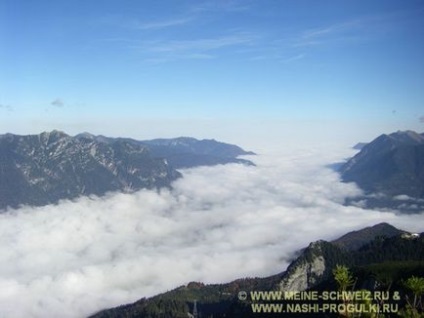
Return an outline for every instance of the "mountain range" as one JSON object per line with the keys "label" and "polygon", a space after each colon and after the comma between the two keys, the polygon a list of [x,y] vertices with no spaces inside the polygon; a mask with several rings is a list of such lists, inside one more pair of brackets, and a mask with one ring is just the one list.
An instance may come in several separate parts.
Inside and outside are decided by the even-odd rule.
{"label": "mountain range", "polygon": [[[62,199],[73,199],[80,196],[93,195],[100,196],[112,191],[133,191],[145,188],[150,189],[170,186],[172,181],[182,176],[176,169],[190,168],[198,166],[236,163],[254,165],[251,161],[237,157],[244,155],[255,155],[237,146],[211,140],[199,140],[188,137],[169,139],[137,140],[128,138],[113,138],[83,133],[73,137],[59,131],[53,131],[34,135],[23,136],[11,134],[0,135],[0,210],[27,204],[37,206],[58,202]],[[384,134],[369,143],[361,143],[354,147],[360,151],[341,166],[339,171],[344,182],[354,182],[364,190],[364,195],[348,199],[346,203],[368,208],[394,209],[404,213],[422,212],[424,208],[424,135],[411,131],[400,131],[388,135]]]}
{"label": "mountain range", "polygon": [[[94,314],[89,318],[148,317],[191,317],[195,301],[198,312],[203,317],[258,317],[258,313],[253,313],[251,307],[252,299],[248,298],[251,291],[307,291],[338,290],[332,275],[333,269],[338,265],[343,265],[350,269],[356,278],[355,288],[374,291],[378,284],[390,284],[401,290],[401,281],[413,275],[419,275],[424,276],[424,233],[416,234],[400,230],[386,223],[381,223],[374,226],[351,232],[344,235],[338,239],[330,242],[322,240],[313,242],[301,250],[285,271],[268,277],[260,278],[244,278],[225,284],[216,284],[206,285],[202,283],[192,282],[168,292],[149,298],[144,298],[132,304],[124,305]],[[307,317],[324,317],[320,314],[314,315],[308,312]],[[280,312],[278,315],[267,314],[267,317],[282,317]],[[247,293],[247,296],[240,299],[240,293]],[[291,314],[290,318],[303,315]]]}
{"label": "mountain range", "polygon": [[16,208],[21,205],[40,206],[57,202],[62,199],[73,199],[80,196],[96,195],[100,196],[112,191],[133,191],[145,188],[150,189],[170,186],[172,181],[183,176],[176,168],[187,168],[199,166],[232,163],[240,163],[254,165],[251,161],[235,158],[240,155],[251,155],[253,152],[247,152],[237,146],[218,142],[214,140],[197,140],[193,138],[159,139],[147,141],[142,141],[126,138],[112,138],[84,133],[72,137],[60,131],[52,131],[34,135],[23,136],[11,134],[0,135],[0,210],[10,207]]}
{"label": "mountain range", "polygon": [[340,169],[342,180],[346,182],[354,182],[365,192],[364,196],[350,200],[349,204],[357,204],[369,208],[385,208],[394,209],[404,212],[418,212],[424,210],[424,134],[419,134],[412,131],[399,131],[388,135],[384,134],[367,144],[362,144],[359,152],[352,158],[347,161]]}
{"label": "mountain range", "polygon": [[255,155],[255,153],[250,151],[245,151],[241,148],[237,146],[219,142],[213,139],[198,140],[190,137],[178,137],[180,138],[168,139],[157,139],[141,141],[142,144],[148,147],[154,157],[164,157],[173,168],[188,168],[196,166],[201,166],[222,164],[235,163],[240,163],[248,165],[254,165],[251,161],[244,159],[237,158],[238,156],[247,155]]}
{"label": "mountain range", "polygon": [[[206,165],[234,163],[253,165],[251,161],[237,157],[243,155],[254,155],[236,146],[210,140],[198,140],[187,137],[171,139],[137,140],[126,138],[113,138],[83,133],[72,137],[58,130],[34,135],[23,136],[11,134],[0,135],[0,210],[25,205],[39,206],[57,202],[62,199],[73,199],[80,196],[95,195],[100,196],[112,191],[133,191],[144,188],[151,189],[171,186],[171,182],[183,176],[180,169]],[[384,223],[370,227],[349,233],[331,242],[320,240],[312,243],[298,252],[297,256],[284,271],[265,278],[244,278],[225,284],[206,285],[197,281],[160,295],[97,313],[91,317],[186,317],[193,312],[195,303],[203,317],[259,317],[252,313],[249,301],[240,301],[237,293],[258,290],[294,291],[336,289],[332,273],[336,265],[346,265],[357,276],[357,288],[371,288],[381,276],[387,278],[402,290],[400,281],[411,275],[424,275],[424,234],[411,234]],[[364,191],[365,195],[349,200],[347,204],[361,205],[371,208],[389,208],[409,213],[422,211],[424,207],[424,134],[407,131],[380,136],[371,142],[357,146],[359,153],[342,165],[339,171],[344,182],[356,182]]]}

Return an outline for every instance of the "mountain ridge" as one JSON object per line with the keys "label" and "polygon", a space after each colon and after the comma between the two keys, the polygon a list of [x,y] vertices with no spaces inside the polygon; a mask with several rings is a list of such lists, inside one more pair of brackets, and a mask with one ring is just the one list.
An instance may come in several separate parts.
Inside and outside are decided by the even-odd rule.
{"label": "mountain ridge", "polygon": [[[171,187],[171,182],[183,176],[173,165],[176,151],[166,146],[161,147],[163,153],[159,155],[154,151],[154,141],[139,141],[129,138],[114,138],[102,136],[96,136],[87,132],[72,136],[58,130],[32,135],[18,135],[7,133],[0,136],[0,211],[9,207],[16,208],[22,205],[40,206],[48,204],[54,204],[63,199],[74,199],[80,196],[94,195],[101,196],[108,192],[119,191],[130,192],[145,188],[150,189],[155,189],[163,187]],[[196,153],[205,148],[201,142],[193,138],[190,142],[191,152],[187,151],[184,155],[185,167],[232,163],[254,164],[249,161],[235,158],[240,154],[249,154],[238,146],[213,141],[206,154],[200,156]],[[178,144],[178,140],[173,143]],[[226,151],[225,155],[221,154]]]}
{"label": "mountain ridge", "polygon": [[159,158],[165,158],[171,166],[177,169],[186,168],[190,168],[200,166],[208,166],[220,164],[237,163],[254,166],[254,163],[248,160],[237,158],[238,156],[247,155],[257,155],[251,151],[246,151],[235,145],[216,141],[215,139],[198,139],[191,137],[159,138],[148,140],[138,140],[130,138],[121,138],[123,137],[114,138],[106,137],[102,135],[94,135],[86,132],[74,136],[77,138],[88,138],[107,143],[115,139],[124,140],[128,142],[142,145],[148,147],[154,157]]}
{"label": "mountain ridge", "polygon": [[361,150],[353,157],[343,164],[339,170],[341,177],[344,182],[355,182],[360,188],[364,190],[365,195],[347,202],[349,204],[361,203],[370,208],[385,208],[398,210],[405,213],[417,212],[424,211],[424,135],[411,131],[399,131],[388,135],[384,134],[379,136],[369,143],[363,146]]}
{"label": "mountain ridge", "polygon": [[1,136],[0,141],[0,209],[4,209],[9,206],[15,208],[23,204],[39,206],[58,202],[62,199],[73,199],[82,195],[102,195],[111,191],[130,191],[146,188],[150,189],[169,186],[171,181],[181,177],[180,173],[173,169],[163,159],[154,159],[150,154],[148,148],[120,141],[115,141],[109,144],[99,143],[92,140],[80,140],[55,130],[51,132],[44,132],[38,135],[27,135],[23,136],[8,134]]}
{"label": "mountain ridge", "polygon": [[[417,236],[406,231],[400,230],[387,223],[380,223],[373,226],[350,232],[331,242],[320,240],[310,243],[291,263],[286,270],[271,276],[260,278],[248,278],[240,279],[224,284],[214,284],[206,285],[202,283],[192,282],[168,292],[148,298],[142,298],[134,303],[103,310],[90,316],[90,318],[147,317],[159,317],[160,313],[166,317],[182,317],[193,311],[193,301],[197,300],[198,308],[208,317],[258,317],[252,312],[249,301],[249,291],[303,291],[318,288],[328,290],[329,286],[336,288],[332,279],[332,270],[337,265],[344,265],[348,267],[357,266],[364,269],[370,264],[374,264],[402,260],[402,257],[407,257],[408,261],[416,260],[420,270],[424,273],[424,233]],[[355,242],[354,246],[340,246],[340,242],[347,241]],[[397,256],[391,253],[400,248],[404,255]],[[362,280],[360,284],[368,284],[367,278]],[[405,262],[404,267],[409,265]]]}

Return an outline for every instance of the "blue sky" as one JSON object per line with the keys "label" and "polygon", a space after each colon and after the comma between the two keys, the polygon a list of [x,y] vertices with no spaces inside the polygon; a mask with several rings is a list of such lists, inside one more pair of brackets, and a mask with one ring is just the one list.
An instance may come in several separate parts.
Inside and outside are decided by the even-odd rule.
{"label": "blue sky", "polygon": [[91,0],[32,1],[0,0],[0,132],[35,133],[56,128],[72,134],[84,131],[108,135],[121,135],[139,138],[170,137],[185,135],[234,141],[255,137],[259,140],[268,136],[283,138],[295,130],[302,130],[305,136],[325,131],[330,135],[336,131],[349,131],[353,139],[401,129],[424,130],[424,1],[378,0],[339,1],[329,0],[252,0],[179,1]]}

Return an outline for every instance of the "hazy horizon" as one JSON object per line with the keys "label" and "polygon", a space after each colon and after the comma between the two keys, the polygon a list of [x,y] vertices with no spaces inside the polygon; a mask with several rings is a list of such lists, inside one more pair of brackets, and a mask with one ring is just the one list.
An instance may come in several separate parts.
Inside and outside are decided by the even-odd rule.
{"label": "hazy horizon", "polygon": [[25,134],[58,129],[73,135],[85,131],[97,134],[145,139],[184,136],[216,139],[250,148],[269,148],[279,140],[301,143],[313,143],[333,139],[349,142],[369,141],[381,134],[401,130],[422,131],[424,126],[424,41],[424,6],[422,1],[375,0],[342,2],[330,0],[314,1],[238,0],[166,1],[56,1],[18,2],[11,0],[0,0],[0,131]]}

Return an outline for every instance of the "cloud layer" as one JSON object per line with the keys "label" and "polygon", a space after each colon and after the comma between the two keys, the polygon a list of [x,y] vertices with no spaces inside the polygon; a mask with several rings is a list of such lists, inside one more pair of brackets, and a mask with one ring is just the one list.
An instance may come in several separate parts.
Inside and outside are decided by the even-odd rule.
{"label": "cloud layer", "polygon": [[210,283],[226,282],[241,277],[270,275],[283,271],[296,250],[317,239],[333,239],[348,231],[384,221],[411,231],[423,230],[418,227],[417,216],[400,216],[390,213],[363,210],[358,207],[346,207],[341,204],[346,196],[353,196],[361,191],[352,184],[340,183],[338,175],[325,166],[351,155],[350,150],[320,149],[287,149],[285,153],[277,155],[264,155],[256,157],[257,167],[230,165],[185,170],[183,179],[176,181],[172,191],[142,191],[132,194],[112,194],[103,198],[82,198],[74,202],[64,201],[58,205],[38,208],[23,207],[0,215],[0,312],[7,317],[84,317],[103,308],[130,302],[168,290],[191,281]]}

